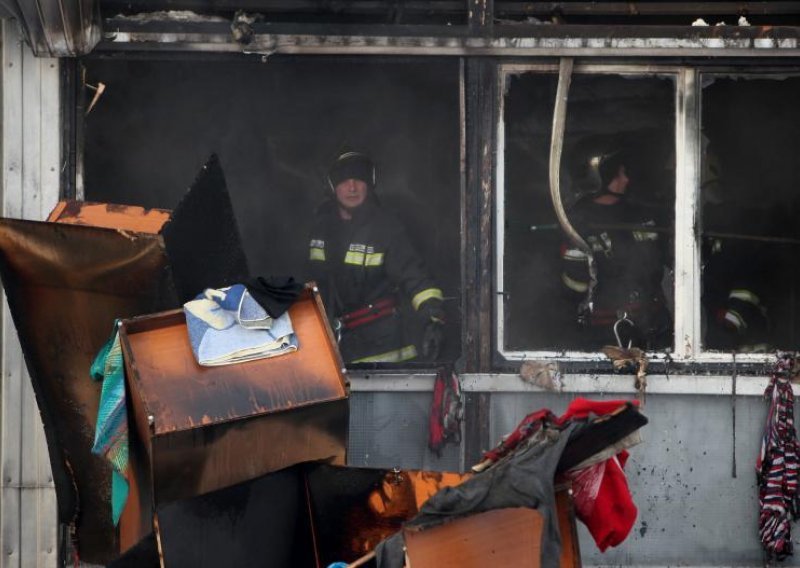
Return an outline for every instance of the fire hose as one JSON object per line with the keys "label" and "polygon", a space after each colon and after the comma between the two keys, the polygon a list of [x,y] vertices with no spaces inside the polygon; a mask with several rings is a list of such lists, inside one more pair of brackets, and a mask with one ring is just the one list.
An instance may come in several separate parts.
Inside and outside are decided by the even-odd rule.
{"label": "fire hose", "polygon": [[566,116],[567,102],[573,67],[573,58],[560,58],[559,75],[553,117],[549,167],[550,195],[559,224],[564,232],[572,243],[587,255],[589,278],[589,283],[586,296],[578,308],[578,317],[580,322],[585,322],[588,316],[593,311],[594,293],[597,283],[597,267],[593,253],[589,245],[571,224],[562,202],[560,189],[561,159],[563,147]]}

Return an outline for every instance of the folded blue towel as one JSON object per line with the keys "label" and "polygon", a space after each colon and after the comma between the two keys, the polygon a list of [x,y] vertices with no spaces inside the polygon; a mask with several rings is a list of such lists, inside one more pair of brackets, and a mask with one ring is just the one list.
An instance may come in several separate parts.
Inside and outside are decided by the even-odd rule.
{"label": "folded blue towel", "polygon": [[206,290],[194,300],[184,304],[189,338],[194,354],[200,365],[209,366],[232,364],[250,360],[272,357],[295,351],[298,344],[288,312],[273,320],[250,295],[244,285],[236,284],[227,288]]}

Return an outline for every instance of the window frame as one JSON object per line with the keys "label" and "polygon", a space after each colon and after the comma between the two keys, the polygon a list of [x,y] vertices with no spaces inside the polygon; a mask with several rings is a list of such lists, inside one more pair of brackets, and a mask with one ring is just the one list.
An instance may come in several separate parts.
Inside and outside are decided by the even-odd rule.
{"label": "window frame", "polygon": [[[771,361],[770,354],[735,354],[731,352],[705,351],[702,345],[702,279],[700,243],[700,210],[699,206],[702,93],[702,76],[723,73],[747,76],[764,75],[756,70],[728,67],[703,68],[687,65],[640,63],[624,64],[593,62],[575,65],[573,73],[642,76],[671,76],[675,82],[675,192],[674,215],[675,220],[674,257],[674,340],[671,350],[647,353],[650,361],[674,361],[680,363],[723,364],[759,364]],[[608,360],[603,353],[572,350],[509,350],[505,348],[504,296],[505,214],[505,103],[506,86],[511,76],[524,73],[558,73],[558,63],[526,64],[500,64],[498,72],[496,141],[497,147],[495,170],[494,287],[494,330],[496,353],[504,362],[517,362],[528,359],[570,361],[590,363]]]}
{"label": "window frame", "polygon": [[701,309],[702,279],[700,246],[702,230],[702,219],[699,205],[700,191],[702,110],[703,75],[734,77],[746,79],[756,78],[767,79],[771,78],[780,79],[791,76],[800,77],[800,67],[794,66],[784,69],[772,67],[762,67],[726,65],[709,66],[688,68],[693,74],[692,85],[695,108],[691,134],[694,145],[693,157],[695,170],[692,187],[692,205],[695,222],[693,226],[696,263],[692,300],[696,308],[694,316],[696,320],[689,336],[693,341],[690,347],[696,355],[687,354],[686,360],[706,364],[749,364],[760,365],[774,363],[774,353],[739,353],[704,350],[702,344]]}

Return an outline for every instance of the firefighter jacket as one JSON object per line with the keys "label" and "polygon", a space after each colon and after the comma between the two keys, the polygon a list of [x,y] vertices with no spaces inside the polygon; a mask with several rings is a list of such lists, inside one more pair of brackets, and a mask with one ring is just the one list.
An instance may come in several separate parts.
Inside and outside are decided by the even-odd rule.
{"label": "firefighter jacket", "polygon": [[[597,266],[597,283],[594,293],[593,310],[589,318],[589,326],[602,327],[611,332],[614,323],[622,313],[626,313],[645,334],[653,334],[653,327],[664,328],[669,326],[669,317],[661,284],[664,272],[666,239],[655,230],[657,223],[654,217],[643,208],[631,203],[625,197],[610,205],[596,203],[590,196],[578,202],[571,212],[571,220],[591,249]],[[589,286],[588,258],[585,252],[569,242],[561,245],[562,285],[577,303],[584,298]],[[613,339],[613,333],[605,334],[605,339]]]}
{"label": "firefighter jacket", "polygon": [[317,213],[309,244],[309,275],[318,282],[329,316],[335,321],[351,321],[352,327],[345,324],[340,344],[342,354],[346,362],[400,362],[416,358],[416,346],[405,338],[401,307],[406,301],[416,311],[429,300],[443,300],[442,290],[436,287],[398,220],[380,207],[371,194],[365,203],[354,211],[352,220],[341,220],[335,200],[330,200],[322,205]]}

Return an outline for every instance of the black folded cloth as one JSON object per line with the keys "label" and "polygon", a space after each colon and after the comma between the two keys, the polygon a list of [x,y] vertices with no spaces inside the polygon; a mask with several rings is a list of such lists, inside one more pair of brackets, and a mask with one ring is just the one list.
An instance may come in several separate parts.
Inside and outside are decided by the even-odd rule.
{"label": "black folded cloth", "polygon": [[120,556],[107,565],[107,568],[159,568],[161,564],[156,539],[153,532],[149,532],[146,536]]}
{"label": "black folded cloth", "polygon": [[276,276],[266,277],[261,276],[248,279],[243,282],[253,299],[273,318],[279,318],[294,303],[304,289],[304,283],[296,282],[293,277]]}

